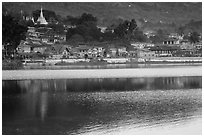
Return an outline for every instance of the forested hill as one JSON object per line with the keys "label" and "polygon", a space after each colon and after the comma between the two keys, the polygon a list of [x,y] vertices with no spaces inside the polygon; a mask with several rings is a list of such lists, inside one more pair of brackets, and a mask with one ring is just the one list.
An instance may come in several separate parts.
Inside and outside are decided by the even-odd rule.
{"label": "forested hill", "polygon": [[142,25],[142,22],[139,22],[142,20],[153,23],[161,22],[162,23],[171,23],[173,22],[178,25],[183,25],[193,19],[199,21],[197,20],[202,20],[202,3],[182,3],[184,2],[171,3],[167,2],[159,3],[145,2],[147,3],[129,2],[121,2],[123,3],[113,2],[107,3],[103,2],[81,3],[83,2],[77,3],[64,2],[54,3],[53,2],[43,3],[38,2],[32,3],[28,2],[10,3],[12,2],[6,3],[4,1],[3,6],[10,11],[15,12],[20,12],[21,10],[29,14],[30,14],[35,10],[39,9],[42,5],[43,9],[55,11],[55,13],[63,17],[70,16],[79,16],[83,13],[90,13],[97,17],[99,25],[107,26],[118,22],[118,20],[132,19],[135,18],[139,25]]}

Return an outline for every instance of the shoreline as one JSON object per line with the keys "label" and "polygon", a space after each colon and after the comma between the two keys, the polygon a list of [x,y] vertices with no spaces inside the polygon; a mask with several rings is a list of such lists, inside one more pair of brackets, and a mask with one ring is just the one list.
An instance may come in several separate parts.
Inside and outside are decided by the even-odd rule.
{"label": "shoreline", "polygon": [[[161,67],[166,67],[185,66],[202,66],[202,63],[140,63],[136,64],[132,63],[128,63],[124,64],[120,63],[114,64],[77,64],[73,63],[75,64],[65,65],[59,65],[49,66],[31,65],[23,66],[23,68],[19,69],[15,69],[18,70],[35,69],[49,69],[54,70],[52,69],[57,70],[64,69],[116,69],[133,68],[144,68]],[[10,70],[8,69],[3,69],[6,70]]]}
{"label": "shoreline", "polygon": [[202,64],[202,61],[182,62],[183,61],[178,62],[177,60],[177,62],[171,61],[149,61],[145,62],[133,62],[119,63],[115,63],[99,62],[79,62],[75,63],[59,62],[54,65],[56,66],[60,66],[75,65],[102,65],[100,66],[107,65],[115,65],[119,64],[117,65],[124,64],[130,65],[139,64],[137,65],[146,64],[163,64],[161,65],[170,64]]}
{"label": "shoreline", "polygon": [[125,78],[146,77],[170,77],[191,76],[202,76],[202,66],[177,66],[179,67],[167,68],[169,67],[157,68],[133,68],[113,69],[76,69],[56,70],[45,70],[41,69],[31,70],[33,69],[27,70],[2,70],[2,80],[15,80],[36,79],[70,79],[91,78]]}

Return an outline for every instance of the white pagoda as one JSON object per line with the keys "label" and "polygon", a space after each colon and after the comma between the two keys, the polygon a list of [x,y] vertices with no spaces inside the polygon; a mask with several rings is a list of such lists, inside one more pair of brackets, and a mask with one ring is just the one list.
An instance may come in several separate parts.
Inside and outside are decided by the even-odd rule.
{"label": "white pagoda", "polygon": [[38,22],[41,24],[47,25],[48,23],[44,17],[43,14],[42,8],[41,6],[41,11],[40,16],[37,21]]}

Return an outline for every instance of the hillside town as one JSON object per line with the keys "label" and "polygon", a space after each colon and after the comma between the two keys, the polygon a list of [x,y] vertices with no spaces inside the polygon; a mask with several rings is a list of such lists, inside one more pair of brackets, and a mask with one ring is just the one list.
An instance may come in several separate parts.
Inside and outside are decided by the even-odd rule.
{"label": "hillside town", "polygon": [[[20,41],[20,43],[11,55],[16,56],[22,59],[23,64],[27,65],[30,64],[55,65],[60,64],[68,64],[84,62],[113,63],[130,63],[167,62],[202,62],[202,47],[201,34],[199,37],[200,40],[193,43],[187,39],[183,36],[176,33],[170,33],[166,35],[165,39],[158,43],[154,43],[150,41],[146,42],[142,42],[131,40],[127,43],[107,41],[80,42],[74,43],[69,43],[67,37],[67,33],[70,28],[74,28],[77,26],[71,25],[63,25],[64,29],[63,31],[59,32],[48,26],[48,24],[52,23],[59,24],[56,20],[52,19],[46,20],[44,16],[43,9],[41,8],[39,17],[36,22],[33,17],[24,17],[24,20],[33,22],[33,26],[28,26],[25,39]],[[108,31],[112,32],[115,30],[105,27],[97,26],[103,34]],[[3,58],[6,58],[7,52],[8,52],[5,45],[3,45]],[[152,31],[143,34],[148,38],[155,35]],[[34,25],[38,24],[38,28]],[[39,24],[41,25],[39,28]]]}

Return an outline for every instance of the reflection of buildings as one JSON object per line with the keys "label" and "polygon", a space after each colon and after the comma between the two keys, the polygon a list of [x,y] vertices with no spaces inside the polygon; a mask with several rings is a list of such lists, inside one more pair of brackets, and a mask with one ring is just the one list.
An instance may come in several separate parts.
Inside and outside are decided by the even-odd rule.
{"label": "reflection of buildings", "polygon": [[[99,92],[104,91],[108,92],[111,91],[118,92],[116,91],[149,90],[161,90],[171,89],[194,88],[202,88],[201,84],[202,78],[194,77],[166,77],[162,78],[124,78],[102,79],[82,79],[48,80],[27,80],[17,81],[15,86],[22,91],[18,94],[26,94],[22,101],[22,105],[25,106],[28,111],[30,116],[40,117],[43,122],[47,114],[50,95],[56,94],[60,92]],[[4,91],[10,85],[3,82],[2,85]]]}
{"label": "reflection of buildings", "polygon": [[[170,89],[188,88],[200,88],[201,86],[201,80],[199,78],[195,77],[166,77],[162,78],[156,78],[154,84],[158,86],[159,88]],[[195,87],[193,86],[196,85]]]}
{"label": "reflection of buildings", "polygon": [[[90,129],[86,127],[94,127],[100,124],[104,127],[114,127],[119,124],[124,124],[124,120],[133,119],[135,123],[142,123],[151,122],[174,121],[180,119],[185,120],[186,116],[195,116],[191,114],[202,114],[196,110],[200,110],[202,101],[200,97],[200,92],[194,96],[192,92],[193,90],[188,91],[186,97],[185,92],[165,92],[168,94],[162,94],[164,93],[159,91],[145,92],[120,92],[104,93],[93,91],[97,93],[72,93],[60,94],[61,90],[66,91],[63,87],[77,87],[79,82],[81,87],[85,89],[85,85],[89,84],[92,85],[100,85],[104,86],[103,88],[107,89],[107,84],[113,85],[113,89],[117,84],[124,86],[126,85],[134,87],[141,83],[142,85],[146,85],[146,83],[156,83],[156,81],[165,83],[171,85],[176,84],[176,81],[183,82],[188,84],[193,82],[197,83],[201,83],[201,79],[197,78],[185,78],[135,78],[131,79],[127,78],[123,79],[115,79],[115,82],[111,82],[110,79],[90,79],[87,83],[87,79],[73,80],[28,80],[12,83],[6,80],[8,86],[14,86],[20,90],[26,87],[28,89],[24,92],[19,92],[16,97],[10,96],[11,102],[16,103],[15,107],[9,107],[4,115],[8,114],[12,112],[16,112],[8,121],[4,121],[5,128],[13,129],[14,133],[17,128],[25,132],[17,132],[20,133],[29,133],[43,134],[50,133],[48,134],[73,133],[84,133],[85,130],[79,130],[85,127],[88,131]],[[37,86],[39,92],[32,92],[33,87],[29,92],[29,87]],[[53,89],[53,84],[56,84],[57,90]],[[59,92],[53,94],[53,91]],[[6,101],[10,98],[6,97]],[[130,83],[132,79],[134,82]],[[29,86],[25,85],[29,83]],[[17,97],[17,100],[13,100]],[[26,127],[30,125],[32,127]],[[46,83],[45,86],[42,84]],[[152,121],[147,121],[149,119]]]}
{"label": "reflection of buildings", "polygon": [[43,122],[47,113],[48,107],[48,92],[42,92],[40,100],[40,109],[41,119]]}
{"label": "reflection of buildings", "polygon": [[43,122],[45,118],[47,113],[48,107],[48,91],[46,90],[43,93],[44,89],[50,89],[49,88],[49,86],[47,82],[44,83],[43,81],[39,80],[25,80],[23,81],[17,81],[17,82],[21,89],[21,91],[25,91],[25,100],[23,102],[25,103],[22,105],[26,105],[26,109],[28,110],[30,116],[34,116],[36,117],[40,116],[40,118]]}
{"label": "reflection of buildings", "polygon": [[65,92],[80,91],[78,92],[85,91],[100,91],[102,87],[104,91],[105,90],[132,90],[136,89],[140,90],[145,89],[172,89],[185,88],[186,86],[195,85],[201,85],[200,79],[196,77],[163,77],[159,78],[121,78],[101,79],[73,79],[45,80],[34,80],[18,81],[19,86],[23,89],[28,92],[34,93],[43,92]]}

